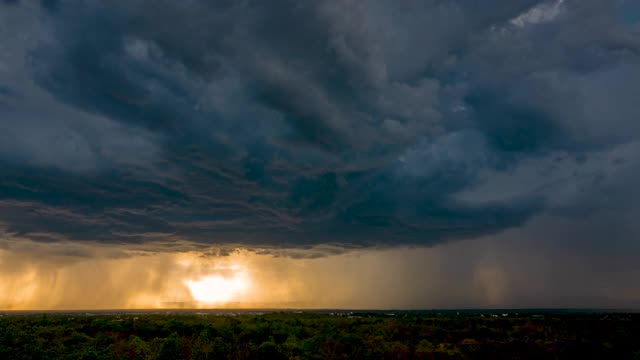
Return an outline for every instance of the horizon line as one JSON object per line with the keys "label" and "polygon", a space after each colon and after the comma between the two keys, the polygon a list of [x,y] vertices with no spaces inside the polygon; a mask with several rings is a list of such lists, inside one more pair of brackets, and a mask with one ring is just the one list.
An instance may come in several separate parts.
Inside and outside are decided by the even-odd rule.
{"label": "horizon line", "polygon": [[0,309],[0,315],[6,314],[25,313],[34,314],[57,313],[61,314],[70,313],[99,313],[106,314],[115,312],[122,313],[150,313],[157,312],[161,313],[178,312],[186,313],[209,312],[267,312],[271,313],[286,312],[338,312],[343,313],[356,312],[365,313],[369,312],[378,313],[444,312],[454,312],[471,313],[475,312],[496,313],[500,312],[513,314],[518,312],[531,313],[548,313],[552,312],[559,313],[640,313],[640,308],[600,308],[578,307],[549,307],[513,308],[412,308],[405,309],[377,308],[290,308],[280,307],[266,308],[257,307],[255,308],[134,308],[122,309],[114,308],[84,309],[80,308],[74,309]]}

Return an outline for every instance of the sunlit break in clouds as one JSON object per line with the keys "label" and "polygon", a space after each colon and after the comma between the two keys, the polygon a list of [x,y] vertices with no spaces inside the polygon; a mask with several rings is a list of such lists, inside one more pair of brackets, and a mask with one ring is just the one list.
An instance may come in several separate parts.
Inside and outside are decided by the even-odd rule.
{"label": "sunlit break in clouds", "polygon": [[0,1],[0,309],[229,308],[399,308],[575,307],[640,308],[640,241],[640,109],[640,9],[634,0],[500,0],[400,1],[383,0],[261,1]]}
{"label": "sunlit break in clouds", "polygon": [[247,291],[251,284],[248,278],[245,270],[236,266],[229,267],[230,275],[226,276],[220,275],[206,275],[196,280],[185,280],[184,283],[188,288],[194,300],[200,304],[209,305],[218,305],[227,303],[235,299],[237,302]]}

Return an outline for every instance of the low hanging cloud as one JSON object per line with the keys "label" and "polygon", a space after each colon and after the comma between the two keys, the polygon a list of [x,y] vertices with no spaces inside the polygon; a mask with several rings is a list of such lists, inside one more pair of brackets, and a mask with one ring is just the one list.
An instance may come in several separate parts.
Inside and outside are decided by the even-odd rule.
{"label": "low hanging cloud", "polygon": [[[303,3],[292,1],[135,1],[125,2],[82,1],[1,2],[0,11],[0,226],[15,239],[133,244],[154,242],[235,245],[271,249],[329,245],[339,247],[429,245],[496,234],[543,217],[589,216],[605,207],[627,213],[638,209],[625,198],[638,176],[640,126],[634,93],[640,93],[640,16],[632,1],[567,0],[557,1],[373,1],[362,3],[338,0]],[[598,242],[594,235],[584,234],[586,242]],[[619,235],[634,240],[640,232]]]}

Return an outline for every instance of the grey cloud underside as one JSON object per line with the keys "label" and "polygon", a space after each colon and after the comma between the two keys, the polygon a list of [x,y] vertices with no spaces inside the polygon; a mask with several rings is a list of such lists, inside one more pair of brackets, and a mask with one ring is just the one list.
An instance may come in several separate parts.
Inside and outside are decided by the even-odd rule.
{"label": "grey cloud underside", "polygon": [[0,29],[5,51],[0,57],[0,226],[13,235],[44,241],[64,239],[126,243],[180,241],[292,247],[331,243],[351,246],[432,244],[493,234],[521,225],[538,215],[571,216],[579,206],[584,212],[618,204],[583,199],[629,191],[638,163],[637,143],[640,139],[636,94],[640,93],[640,33],[626,1],[422,1],[318,2],[278,1],[141,1],[87,2],[43,1],[40,8],[30,3],[2,2],[0,8],[7,25]]}

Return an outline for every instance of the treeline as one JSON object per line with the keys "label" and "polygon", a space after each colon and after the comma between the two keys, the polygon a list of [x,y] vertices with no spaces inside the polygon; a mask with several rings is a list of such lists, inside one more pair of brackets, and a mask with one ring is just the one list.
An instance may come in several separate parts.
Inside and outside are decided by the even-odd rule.
{"label": "treeline", "polygon": [[640,359],[640,316],[619,314],[597,315],[528,315],[520,316],[404,314],[389,316],[378,314],[354,314],[349,316],[309,313],[276,313],[259,316],[251,315],[228,316],[160,315],[84,316],[71,315],[0,316],[0,359],[250,359],[529,359]]}

